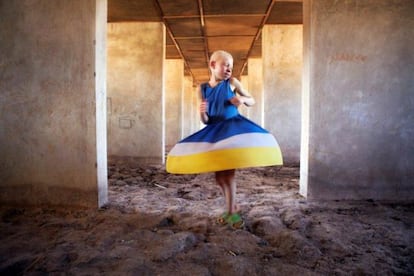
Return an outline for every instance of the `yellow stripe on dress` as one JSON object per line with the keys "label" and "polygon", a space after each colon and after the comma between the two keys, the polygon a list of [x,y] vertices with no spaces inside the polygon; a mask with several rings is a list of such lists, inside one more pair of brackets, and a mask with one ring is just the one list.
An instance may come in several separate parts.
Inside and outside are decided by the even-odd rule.
{"label": "yellow stripe on dress", "polygon": [[240,148],[226,149],[200,153],[183,156],[167,156],[167,166],[166,168],[167,172],[177,174],[190,174],[201,173],[243,168],[264,166],[283,165],[282,154],[279,147],[251,147],[247,148]]}

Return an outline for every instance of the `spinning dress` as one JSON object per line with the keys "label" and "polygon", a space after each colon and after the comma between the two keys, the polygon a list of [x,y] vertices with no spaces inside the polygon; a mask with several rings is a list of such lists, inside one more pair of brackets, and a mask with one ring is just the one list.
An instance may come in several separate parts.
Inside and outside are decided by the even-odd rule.
{"label": "spinning dress", "polygon": [[229,99],[236,95],[231,89],[229,79],[221,82],[213,88],[207,83],[201,84],[201,90],[202,96],[208,103],[208,108],[207,113],[209,117],[208,124],[201,130],[185,138],[179,142],[172,148],[167,157],[166,166],[167,172],[177,174],[190,174],[212,172],[233,169],[263,166],[279,165],[283,164],[282,154],[279,146],[273,135],[253,122],[239,114],[237,107],[230,103]]}

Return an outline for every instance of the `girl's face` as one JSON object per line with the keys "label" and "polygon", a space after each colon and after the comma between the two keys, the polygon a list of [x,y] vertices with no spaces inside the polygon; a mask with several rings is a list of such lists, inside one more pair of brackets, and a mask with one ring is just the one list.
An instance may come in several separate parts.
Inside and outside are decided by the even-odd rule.
{"label": "girl's face", "polygon": [[232,59],[228,57],[221,57],[215,61],[213,61],[211,65],[213,73],[217,79],[224,80],[226,80],[230,78],[232,74],[233,64],[233,59]]}

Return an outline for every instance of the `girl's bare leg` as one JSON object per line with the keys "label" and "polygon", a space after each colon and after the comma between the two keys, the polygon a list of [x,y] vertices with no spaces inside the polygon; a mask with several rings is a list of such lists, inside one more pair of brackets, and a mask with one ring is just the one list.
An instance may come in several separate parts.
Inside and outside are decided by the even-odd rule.
{"label": "girl's bare leg", "polygon": [[231,214],[236,212],[236,184],[234,180],[235,174],[235,170],[230,170],[228,171],[227,172],[227,184],[229,195],[229,213]]}
{"label": "girl's bare leg", "polygon": [[231,191],[229,185],[226,183],[224,186],[225,194],[226,204],[227,212],[228,214],[232,214],[233,210],[232,209],[233,199],[231,195]]}
{"label": "girl's bare leg", "polygon": [[229,181],[229,191],[230,195],[231,205],[232,210],[231,213],[238,212],[239,210],[238,206],[236,204],[236,184],[234,180],[235,171],[233,170],[231,178]]}
{"label": "girl's bare leg", "polygon": [[215,171],[215,176],[217,185],[219,185],[222,192],[223,196],[225,199],[225,203],[227,210],[227,211],[220,216],[217,220],[220,224],[225,224],[226,222],[227,217],[229,213],[228,210],[228,190],[225,183],[225,176],[223,171],[217,171],[216,173]]}
{"label": "girl's bare leg", "polygon": [[225,198],[227,210],[228,213],[231,214],[237,211],[235,206],[236,186],[235,181],[234,183],[235,170],[225,170],[227,171],[222,171],[216,172],[216,180],[218,184],[221,188],[223,192]]}
{"label": "girl's bare leg", "polygon": [[218,220],[220,224],[228,223],[234,228],[240,228],[244,226],[244,223],[239,214],[237,214],[239,207],[235,204],[236,196],[236,184],[234,180],[235,170],[229,170],[216,172],[216,179],[217,183],[221,188],[225,197],[227,212],[221,217]]}
{"label": "girl's bare leg", "polygon": [[217,171],[216,173],[215,171],[215,177],[217,185],[219,185],[224,197],[226,197],[225,193],[224,184],[222,173],[221,171]]}

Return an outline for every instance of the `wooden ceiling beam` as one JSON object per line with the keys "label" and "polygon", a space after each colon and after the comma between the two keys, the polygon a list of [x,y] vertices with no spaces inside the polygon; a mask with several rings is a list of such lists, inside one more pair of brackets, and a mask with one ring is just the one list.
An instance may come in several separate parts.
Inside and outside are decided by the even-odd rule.
{"label": "wooden ceiling beam", "polygon": [[240,77],[247,66],[248,60],[252,52],[256,41],[260,36],[263,28],[266,22],[269,17],[273,7],[276,2],[276,0],[272,0],[267,8],[266,13],[263,18],[261,23],[253,40],[248,52],[246,56],[246,60],[244,61],[243,65],[239,74]]}
{"label": "wooden ceiling beam", "polygon": [[214,14],[204,15],[205,18],[215,18],[232,17],[253,17],[264,16],[267,14],[253,14],[255,13],[247,14],[239,14],[233,13],[231,14]]}
{"label": "wooden ceiling beam", "polygon": [[211,38],[215,38],[224,37],[222,38],[231,37],[255,37],[255,35],[243,35],[236,34],[232,35],[219,35],[201,36],[179,36],[181,37],[176,36],[175,39],[178,40],[183,40],[196,39]]}
{"label": "wooden ceiling beam", "polygon": [[201,16],[197,15],[167,15],[163,17],[166,19],[183,19],[194,18],[198,18]]}
{"label": "wooden ceiling beam", "polygon": [[167,21],[165,17],[160,4],[158,0],[153,0],[164,25],[168,34],[173,42],[181,58],[182,59],[183,59],[185,66],[187,70],[190,74],[193,80],[194,83],[195,79],[195,78],[190,66],[189,65],[187,61],[184,57],[183,53],[175,38]]}
{"label": "wooden ceiling beam", "polygon": [[[266,15],[267,14],[263,14],[259,13],[261,14],[208,14],[210,15],[203,14],[203,17],[206,18],[214,18],[233,17],[257,17],[261,16],[262,17]],[[198,15],[165,15],[164,18],[167,19],[184,19],[199,18],[202,16]]]}
{"label": "wooden ceiling beam", "polygon": [[[203,39],[204,41],[204,45],[205,55],[207,66],[209,63],[209,50],[208,41],[206,36],[205,27],[204,13],[203,8],[203,0],[198,0],[199,12],[200,18],[200,22]],[[209,70],[208,68],[205,69]]]}

